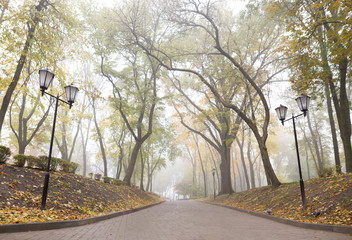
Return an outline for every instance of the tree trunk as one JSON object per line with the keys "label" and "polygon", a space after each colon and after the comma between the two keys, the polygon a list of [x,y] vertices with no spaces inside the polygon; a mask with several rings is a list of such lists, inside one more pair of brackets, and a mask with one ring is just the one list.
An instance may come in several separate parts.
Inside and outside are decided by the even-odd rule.
{"label": "tree trunk", "polygon": [[218,189],[222,188],[221,187],[220,182],[219,178],[220,180],[218,168],[215,160],[214,155],[208,143],[207,145],[211,155],[211,160],[212,158],[213,165],[215,169],[215,172],[218,185]]}
{"label": "tree trunk", "polygon": [[95,105],[94,103],[95,99],[92,99],[92,101],[93,117],[95,125],[98,136],[98,138],[100,149],[102,154],[104,169],[104,177],[106,177],[108,176],[107,171],[107,161],[104,144],[103,141],[103,137],[100,130],[97,120],[96,114]]}
{"label": "tree trunk", "polygon": [[140,151],[141,167],[141,175],[140,184],[140,188],[143,192],[144,190],[145,192],[143,184],[144,176],[144,163],[142,151]]}
{"label": "tree trunk", "polygon": [[258,186],[261,187],[262,187],[261,174],[261,165],[259,162],[258,167]]}
{"label": "tree trunk", "polygon": [[324,173],[324,168],[319,149],[317,140],[316,135],[313,130],[311,125],[310,116],[310,111],[307,115],[308,125],[312,138],[313,143],[317,159],[318,163],[318,168],[319,166],[318,172],[318,174],[321,178]]}
{"label": "tree trunk", "polygon": [[246,186],[246,190],[249,190],[251,188],[250,185],[248,174],[247,168],[245,162],[244,156],[243,145],[244,138],[242,138],[242,143],[239,141],[237,137],[236,136],[236,141],[239,147],[240,151],[241,161],[244,173],[245,180]]}
{"label": "tree trunk", "polygon": [[233,189],[235,193],[237,192],[236,179],[236,173],[235,164],[235,160],[232,156],[232,165],[233,171],[232,169],[233,173]]}
{"label": "tree trunk", "polygon": [[124,180],[129,186],[131,183],[131,178],[133,174],[134,169],[138,155],[138,154],[143,142],[140,140],[138,141],[136,141],[136,142],[133,149],[128,167],[126,171],[126,174],[124,178]]}
{"label": "tree trunk", "polygon": [[82,148],[83,164],[83,176],[86,176],[87,172],[87,145],[89,137],[89,133],[90,129],[91,119],[89,119],[88,124],[87,132],[85,138],[84,137],[82,128],[84,127],[81,124],[80,128],[82,144]]}
{"label": "tree trunk", "polygon": [[273,187],[277,187],[281,184],[276,175],[274,171],[270,162],[270,160],[267,148],[264,141],[262,137],[259,137],[259,133],[255,133],[254,131],[254,134],[256,137],[261,155],[264,168],[267,178],[268,183],[272,184]]}
{"label": "tree trunk", "polygon": [[195,134],[192,134],[193,137],[196,144],[198,154],[199,158],[199,162],[200,162],[203,175],[204,189],[204,197],[207,197],[207,187],[206,174],[202,158],[200,151],[199,144],[198,145],[198,140]]}
{"label": "tree trunk", "polygon": [[251,155],[251,131],[248,131],[248,139],[247,152],[247,156],[249,164],[250,170],[251,186],[251,188],[255,188],[256,186],[255,182],[254,165],[253,167],[254,163],[252,162]]}
{"label": "tree trunk", "polygon": [[352,159],[351,136],[351,124],[349,107],[349,103],[346,90],[346,75],[348,59],[346,58],[341,60],[339,65],[340,75],[340,86],[339,93],[340,99],[338,99],[336,89],[332,81],[329,82],[330,89],[332,93],[332,97],[339,126],[340,130],[340,134],[342,141],[344,150],[346,166],[346,172],[352,172]]}
{"label": "tree trunk", "polygon": [[[328,56],[328,52],[327,47],[324,41],[322,27],[318,27],[319,39],[323,69],[327,74],[327,80],[324,81],[328,83],[331,92],[337,118],[338,125],[340,130],[340,136],[342,140],[343,145],[346,164],[346,172],[352,172],[352,157],[351,134],[351,128],[350,109],[346,86],[346,82],[348,63],[348,59],[345,55],[346,50],[338,41],[336,37],[333,41],[337,44],[341,51],[342,56],[340,57],[339,66],[339,74],[340,72],[339,81],[339,90],[337,94],[336,88],[333,82],[333,75],[331,69],[329,65]],[[325,29],[329,32],[330,28],[328,24],[324,24]],[[332,124],[330,119],[330,124],[333,129],[335,127]],[[330,118],[330,113],[333,112],[329,110],[329,120]],[[335,163],[339,161],[335,158]],[[336,151],[334,147],[334,153]]]}
{"label": "tree trunk", "polygon": [[307,178],[310,179],[311,179],[310,172],[309,161],[308,154],[307,145],[305,145],[306,160],[307,172],[307,176],[308,174]]}
{"label": "tree trunk", "polygon": [[231,185],[231,168],[230,159],[231,149],[227,146],[226,142],[223,142],[223,146],[222,144],[220,151],[221,150],[220,154],[221,160],[220,166],[221,180],[221,188],[219,194],[230,194],[234,192]]}
{"label": "tree trunk", "polygon": [[333,111],[332,106],[330,93],[328,83],[326,83],[325,86],[325,93],[327,105],[328,114],[329,118],[331,134],[333,143],[334,155],[335,165],[336,171],[337,173],[341,173],[341,165],[339,153],[339,148],[338,144],[336,131],[335,122],[333,115]]}
{"label": "tree trunk", "polygon": [[240,171],[237,161],[236,163],[236,167],[238,174],[239,184],[240,188],[240,192],[243,191],[244,187],[244,184],[242,180],[242,173],[241,175]]}

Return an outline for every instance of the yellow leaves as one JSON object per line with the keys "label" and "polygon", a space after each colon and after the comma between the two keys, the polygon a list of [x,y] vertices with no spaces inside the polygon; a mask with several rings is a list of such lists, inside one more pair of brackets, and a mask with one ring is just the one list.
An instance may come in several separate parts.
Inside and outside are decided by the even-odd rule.
{"label": "yellow leaves", "polygon": [[[81,219],[134,208],[162,201],[156,197],[143,193],[138,188],[123,186],[117,186],[96,181],[77,175],[54,172],[52,174],[47,202],[47,210],[43,211],[40,210],[42,183],[42,176],[39,171],[27,169],[18,169],[18,180],[11,180],[11,175],[6,175],[10,168],[1,166],[0,167],[3,172],[2,177],[8,177],[7,181],[2,181],[2,191],[0,195],[0,224],[11,224],[31,222],[42,222]],[[16,188],[12,188],[8,185],[14,184],[18,184]]]}
{"label": "yellow leaves", "polygon": [[[230,196],[221,196],[217,198],[216,202],[221,204],[263,213],[268,209],[272,211],[271,215],[279,217],[291,219],[297,221],[324,224],[347,225],[352,225],[352,201],[351,197],[352,185],[352,174],[347,174],[343,175],[338,175],[330,177],[313,179],[306,182],[307,211],[302,211],[300,191],[298,183],[284,184],[277,189],[273,189],[269,187],[258,188],[243,192],[234,194]],[[318,211],[322,212],[317,217],[311,214]]]}

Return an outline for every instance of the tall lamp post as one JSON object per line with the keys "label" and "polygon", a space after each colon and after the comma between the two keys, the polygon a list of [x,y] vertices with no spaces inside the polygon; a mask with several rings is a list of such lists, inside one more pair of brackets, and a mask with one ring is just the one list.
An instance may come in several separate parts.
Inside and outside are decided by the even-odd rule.
{"label": "tall lamp post", "polygon": [[215,180],[215,168],[212,169],[213,182],[214,196],[214,201],[216,197]]}
{"label": "tall lamp post", "polygon": [[66,86],[65,89],[66,93],[67,101],[65,101],[59,98],[59,95],[55,96],[49,93],[45,92],[47,90],[51,83],[55,75],[49,71],[47,70],[39,70],[39,78],[40,88],[42,92],[42,97],[45,93],[51,97],[56,99],[56,101],[54,117],[52,129],[51,139],[47,166],[47,171],[45,174],[44,184],[42,198],[41,206],[41,210],[44,210],[45,208],[49,184],[50,168],[51,159],[53,144],[55,129],[57,113],[58,105],[59,101],[69,105],[71,109],[73,102],[74,104],[75,100],[78,90],[78,88],[72,85]]}
{"label": "tall lamp post", "polygon": [[298,144],[296,131],[295,120],[297,118],[300,116],[306,116],[306,115],[308,111],[310,101],[310,97],[302,94],[302,95],[296,98],[296,102],[297,102],[299,108],[302,112],[301,114],[294,116],[294,113],[290,119],[286,119],[286,113],[288,108],[285,106],[281,105],[275,109],[278,117],[279,119],[282,123],[283,126],[285,124],[283,123],[292,119],[294,132],[295,141],[297,157],[298,165],[300,180],[300,187],[302,200],[302,204],[304,211],[306,208],[306,199],[305,194],[304,183],[302,175],[300,160]]}

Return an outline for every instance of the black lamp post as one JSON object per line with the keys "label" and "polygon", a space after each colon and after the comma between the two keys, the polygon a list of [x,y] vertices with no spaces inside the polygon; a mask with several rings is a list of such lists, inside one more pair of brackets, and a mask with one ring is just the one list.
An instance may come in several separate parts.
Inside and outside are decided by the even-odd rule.
{"label": "black lamp post", "polygon": [[215,168],[212,169],[213,182],[214,196],[214,201],[216,197],[215,180]]}
{"label": "black lamp post", "polygon": [[278,117],[279,119],[282,123],[284,126],[284,122],[288,121],[292,119],[294,132],[295,141],[296,149],[298,164],[300,180],[300,185],[302,201],[302,205],[304,210],[306,209],[306,200],[305,196],[304,183],[302,175],[298,145],[297,136],[296,132],[295,119],[296,118],[303,115],[306,116],[309,106],[310,101],[310,97],[302,94],[302,95],[295,99],[298,105],[298,106],[303,113],[300,114],[295,116],[292,113],[292,117],[290,119],[286,119],[286,113],[288,108],[285,106],[281,105],[275,109]]}
{"label": "black lamp post", "polygon": [[45,92],[47,90],[51,83],[55,75],[49,71],[47,70],[39,70],[39,78],[40,88],[42,92],[42,97],[45,93],[46,94],[56,99],[56,101],[54,117],[52,129],[51,140],[50,144],[48,161],[47,166],[47,171],[45,174],[44,184],[42,198],[41,206],[41,210],[45,209],[46,202],[48,190],[50,171],[50,167],[51,159],[53,144],[55,129],[57,113],[58,106],[58,102],[60,101],[67,104],[71,107],[75,100],[78,90],[78,88],[72,85],[66,86],[65,89],[66,93],[67,101],[65,101],[59,98],[59,95],[55,96],[49,93]]}

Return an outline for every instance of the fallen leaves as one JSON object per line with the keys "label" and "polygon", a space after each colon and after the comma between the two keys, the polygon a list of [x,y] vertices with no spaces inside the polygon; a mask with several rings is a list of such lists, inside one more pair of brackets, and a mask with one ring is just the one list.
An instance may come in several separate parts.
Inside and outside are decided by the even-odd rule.
{"label": "fallen leaves", "polygon": [[[291,219],[297,221],[321,224],[348,225],[352,226],[352,174],[344,174],[323,178],[312,179],[305,182],[305,186],[307,203],[307,207],[306,211],[302,211],[301,201],[300,188],[298,183],[283,184],[278,188],[274,189],[270,187],[266,187],[258,188],[230,195],[226,195],[220,196],[214,201],[210,199],[206,200],[215,203],[258,212],[266,213],[266,209],[271,209],[271,215],[283,218]],[[321,213],[318,217],[311,214],[319,210]]]}
{"label": "fallen leaves", "polygon": [[[158,197],[145,193],[134,187],[122,186],[118,186],[111,184],[106,184],[77,175],[58,172],[52,172],[50,178],[49,190],[47,202],[47,210],[41,211],[40,209],[42,192],[43,176],[42,172],[32,169],[26,169],[9,166],[2,166],[1,170],[3,171],[0,187],[0,224],[10,224],[36,222],[58,221],[82,219],[125,210],[155,203],[161,201]],[[12,176],[16,176],[15,181]]]}

